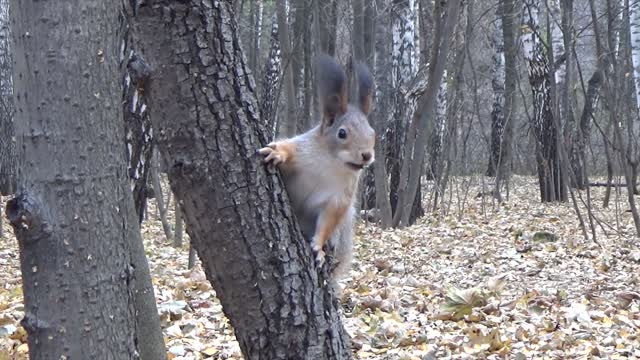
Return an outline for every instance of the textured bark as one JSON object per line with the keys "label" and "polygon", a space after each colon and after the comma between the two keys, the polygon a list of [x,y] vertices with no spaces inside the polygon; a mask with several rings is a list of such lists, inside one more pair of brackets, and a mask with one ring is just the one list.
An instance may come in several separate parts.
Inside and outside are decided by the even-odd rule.
{"label": "textured bark", "polygon": [[418,0],[419,10],[419,37],[418,35],[420,46],[419,50],[420,56],[420,64],[429,64],[430,54],[432,50],[433,30],[434,23],[433,16],[433,5],[431,0]]}
{"label": "textured bark", "polygon": [[[0,0],[0,195],[10,195],[15,191],[17,170],[16,165],[15,150],[15,137],[13,125],[14,108],[13,99],[12,62],[10,38],[9,13],[9,7],[8,0]],[[2,222],[2,212],[0,209],[0,225]]]}
{"label": "textured bark", "polygon": [[525,0],[525,22],[527,26],[527,30],[523,36],[523,47],[525,59],[527,61],[529,82],[531,86],[533,101],[533,112],[532,125],[536,142],[536,154],[540,192],[542,202],[561,201],[567,201],[567,193],[562,172],[558,143],[559,130],[554,122],[553,105],[551,94],[551,74],[547,57],[544,52],[542,42],[539,36],[539,26],[538,22],[539,6],[538,0]]}
{"label": "textured bark", "polygon": [[492,56],[492,66],[491,71],[492,79],[493,101],[491,113],[491,135],[490,144],[489,163],[486,176],[495,176],[497,172],[497,168],[503,157],[503,136],[505,124],[504,106],[505,92],[505,56],[503,28],[503,16],[504,2],[503,0],[496,10],[496,19],[492,24],[492,35],[490,39],[493,51]]}
{"label": "textured bark", "polygon": [[494,188],[494,194],[500,201],[502,198],[501,193],[502,183],[507,182],[511,175],[511,165],[513,150],[513,131],[515,119],[515,98],[517,90],[518,73],[517,70],[517,58],[518,48],[516,40],[516,32],[519,28],[519,16],[516,15],[521,11],[521,7],[516,5],[515,0],[501,0],[500,4],[502,16],[502,33],[504,41],[505,64],[504,69],[505,71],[503,120],[504,124],[500,144],[500,160],[498,163]]}
{"label": "textured bark", "polygon": [[[149,70],[148,66],[141,57],[137,56],[133,45],[134,41],[134,33],[131,28],[131,22],[138,0],[123,1],[123,12],[126,16],[122,17],[121,31],[122,35],[121,41],[120,66],[123,82],[122,91],[122,104],[125,136],[124,141],[126,148],[126,159],[135,210],[139,224],[144,220],[148,195],[148,180],[153,155],[152,128],[148,109],[146,96],[143,89],[149,78]],[[167,353],[162,332],[147,258],[142,239],[138,229],[138,233],[130,237],[131,245],[131,264],[134,271],[134,304],[136,311],[137,343],[139,356],[143,360],[159,360],[167,358]]]}
{"label": "textured bark", "polygon": [[375,95],[375,105],[374,110],[370,117],[372,125],[378,136],[375,146],[375,155],[376,161],[373,165],[375,192],[375,203],[376,207],[380,212],[381,228],[386,228],[392,225],[392,209],[389,196],[390,193],[387,166],[386,152],[383,145],[386,144],[385,129],[387,122],[389,108],[390,96],[387,96],[391,91],[390,77],[387,70],[389,63],[387,55],[390,47],[390,39],[386,30],[388,28],[390,17],[388,13],[380,10],[385,8],[386,0],[376,0],[376,10],[375,59],[374,70],[376,82]]}
{"label": "textured bark", "polygon": [[278,23],[274,20],[272,26],[270,38],[270,49],[268,58],[265,64],[264,77],[262,83],[262,95],[260,105],[261,115],[263,122],[267,129],[267,138],[273,139],[276,133],[277,119],[276,119],[278,107],[277,100],[278,102],[277,90],[280,77],[280,69],[281,61],[280,46],[278,38]]}
{"label": "textured bark", "polygon": [[262,125],[258,120],[254,86],[246,68],[237,35],[237,26],[233,18],[231,1],[192,0],[187,2],[153,1],[140,10],[137,23],[143,51],[154,70],[149,90],[150,106],[160,152],[170,161],[169,178],[172,189],[180,202],[188,233],[229,319],[246,359],[341,359],[350,357],[347,335],[340,322],[338,303],[325,285],[327,267],[318,275],[309,244],[304,241],[288,205],[289,201],[278,176],[269,173],[254,151],[267,143]]}
{"label": "textured bark", "polygon": [[437,180],[441,177],[440,166],[441,168],[444,140],[447,130],[447,96],[448,87],[447,82],[447,72],[445,70],[441,84],[438,92],[434,122],[434,126],[432,128],[428,146],[429,148],[429,165],[427,171],[427,180]]}
{"label": "textured bark", "polygon": [[122,114],[118,61],[121,42],[119,21],[120,3],[89,0],[77,4],[13,0],[11,15],[14,33],[16,133],[21,164],[17,194],[7,205],[8,217],[14,228],[19,244],[25,306],[25,315],[22,323],[28,334],[30,359],[84,359],[91,358],[136,359],[135,278],[131,262],[132,240],[141,242],[124,161]]}
{"label": "textured bark", "polygon": [[[417,106],[416,89],[415,82],[422,76],[418,74],[418,59],[415,39],[416,35],[415,22],[417,10],[415,1],[392,0],[392,19],[391,44],[392,51],[391,61],[391,90],[387,96],[393,98],[389,103],[386,124],[386,128],[384,132],[387,162],[387,171],[390,177],[390,201],[394,215],[394,227],[399,221],[401,213],[398,211],[401,200],[402,189],[406,186],[408,175],[408,168],[406,154],[406,149],[411,148],[416,134],[415,129],[414,116]],[[413,224],[418,217],[424,214],[420,190],[415,196],[407,226]]]}
{"label": "textured bark", "polygon": [[140,223],[144,220],[148,192],[147,187],[151,158],[153,153],[152,130],[145,94],[141,90],[148,77],[148,66],[136,55],[132,46],[132,35],[125,23],[122,58],[124,78],[123,83],[123,95],[122,99],[125,130],[125,140],[128,169],[136,212]]}

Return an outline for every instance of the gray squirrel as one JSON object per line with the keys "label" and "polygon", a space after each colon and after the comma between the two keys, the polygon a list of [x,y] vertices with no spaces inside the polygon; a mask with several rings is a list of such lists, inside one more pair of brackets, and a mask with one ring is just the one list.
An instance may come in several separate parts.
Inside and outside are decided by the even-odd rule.
{"label": "gray squirrel", "polygon": [[308,131],[295,137],[276,141],[259,150],[265,162],[275,165],[279,168],[292,204],[293,210],[300,224],[304,237],[310,241],[318,264],[323,264],[325,255],[324,247],[328,242],[333,248],[337,264],[330,277],[335,280],[350,269],[353,251],[353,231],[356,215],[355,202],[359,177],[362,169],[374,162],[375,132],[369,124],[367,117],[372,107],[373,81],[370,71],[363,63],[354,65],[357,85],[355,104],[349,104],[347,79],[343,68],[332,58],[327,55],[320,55],[316,64],[316,75],[321,118],[320,124]]}

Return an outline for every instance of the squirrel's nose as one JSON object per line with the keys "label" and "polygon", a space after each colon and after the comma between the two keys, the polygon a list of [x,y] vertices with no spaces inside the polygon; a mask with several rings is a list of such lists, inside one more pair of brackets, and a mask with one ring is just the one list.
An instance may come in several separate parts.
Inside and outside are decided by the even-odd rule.
{"label": "squirrel's nose", "polygon": [[362,152],[362,157],[363,161],[367,162],[368,161],[372,158],[372,153],[370,152],[364,152],[363,154]]}

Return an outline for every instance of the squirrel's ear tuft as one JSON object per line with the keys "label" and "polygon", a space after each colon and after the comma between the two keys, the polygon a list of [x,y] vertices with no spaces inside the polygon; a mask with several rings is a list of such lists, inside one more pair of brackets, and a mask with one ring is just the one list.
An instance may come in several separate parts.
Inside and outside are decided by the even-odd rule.
{"label": "squirrel's ear tuft", "polygon": [[358,86],[358,105],[363,113],[367,115],[371,112],[373,104],[373,98],[374,84],[372,75],[368,68],[365,64],[361,63],[356,63],[356,74]]}
{"label": "squirrel's ear tuft", "polygon": [[348,101],[348,96],[346,76],[344,71],[340,65],[331,57],[325,54],[323,54],[318,57],[316,65],[316,76],[318,87],[318,97],[321,108],[322,120],[322,127],[325,128],[331,126],[337,117],[343,114],[347,111]]}

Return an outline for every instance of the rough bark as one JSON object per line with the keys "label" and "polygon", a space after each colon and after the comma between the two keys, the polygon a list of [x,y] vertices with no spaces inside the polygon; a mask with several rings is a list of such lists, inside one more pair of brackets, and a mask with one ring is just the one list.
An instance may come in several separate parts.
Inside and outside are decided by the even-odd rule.
{"label": "rough bark", "polygon": [[500,200],[502,199],[500,191],[502,187],[502,182],[508,182],[511,175],[511,164],[513,153],[513,131],[515,120],[515,100],[517,89],[518,74],[517,69],[517,56],[518,50],[516,32],[519,28],[519,16],[517,15],[521,9],[514,0],[502,0],[500,4],[502,15],[502,32],[504,41],[505,63],[505,74],[504,105],[503,112],[504,120],[504,125],[500,147],[501,152],[500,159],[498,164],[494,188],[494,195]]}
{"label": "rough bark", "polygon": [[277,90],[280,79],[280,69],[281,61],[280,46],[278,38],[278,23],[274,20],[272,26],[270,38],[270,47],[268,59],[265,64],[264,77],[262,83],[262,95],[260,104],[261,116],[267,130],[267,138],[273,139],[276,133],[277,119],[276,119],[278,107],[277,101]]}
{"label": "rough bark", "polygon": [[31,359],[72,359],[95,358],[136,359],[135,280],[130,253],[134,237],[141,242],[123,156],[123,137],[122,114],[118,60],[120,48],[119,3],[90,0],[75,4],[13,0],[11,18],[14,32],[16,131],[21,166],[17,194],[7,205],[8,217],[14,228],[19,244],[25,306],[25,315],[22,323],[27,332]]}
{"label": "rough bark", "polygon": [[447,72],[445,70],[441,84],[438,92],[434,122],[431,133],[429,143],[429,165],[427,171],[427,180],[438,180],[442,174],[439,171],[442,160],[443,147],[444,143],[444,138],[447,131],[447,92],[448,88],[447,81]]}
{"label": "rough bark", "polygon": [[289,201],[278,176],[268,172],[258,157],[254,156],[256,150],[267,143],[262,125],[258,120],[254,86],[246,68],[238,40],[236,23],[233,17],[231,1],[192,0],[187,2],[153,1],[141,9],[137,19],[142,48],[154,71],[149,89],[153,126],[158,129],[158,148],[170,162],[169,177],[171,188],[180,202],[188,233],[232,325],[246,359],[341,359],[350,357],[347,335],[340,322],[338,304],[325,283],[327,267],[318,275],[309,244],[304,241],[288,205]]}
{"label": "rough bark", "polygon": [[[14,108],[13,99],[12,60],[10,38],[11,34],[9,20],[9,0],[0,0],[0,195],[6,196],[11,194],[15,191],[17,170],[16,165],[15,150],[15,137],[13,125]],[[0,219],[3,213],[0,209]]]}
{"label": "rough bark", "polygon": [[491,113],[491,133],[490,144],[489,163],[486,176],[495,176],[497,172],[497,168],[503,157],[503,148],[502,143],[505,124],[504,108],[505,90],[505,56],[503,28],[503,11],[505,1],[502,1],[496,10],[496,18],[492,25],[491,43],[493,51],[492,56],[492,66],[491,71],[492,79],[493,101]]}
{"label": "rough bark", "polygon": [[[399,219],[401,212],[398,212],[403,187],[406,183],[408,172],[405,164],[407,160],[406,149],[411,148],[415,137],[415,125],[413,121],[417,105],[416,93],[421,91],[420,80],[421,76],[418,72],[418,59],[415,39],[416,35],[415,22],[417,9],[415,1],[394,0],[392,10],[392,21],[391,44],[392,51],[391,62],[392,67],[391,84],[392,88],[388,96],[392,98],[387,115],[385,133],[384,131],[387,162],[387,171],[390,176],[390,201],[394,215],[394,219]],[[418,217],[424,214],[421,199],[421,192],[417,191],[407,225],[413,224]]]}
{"label": "rough bark", "polygon": [[[122,93],[122,102],[124,126],[124,142],[126,150],[126,162],[134,204],[139,224],[144,220],[148,196],[148,179],[152,161],[153,152],[153,131],[149,115],[146,96],[143,89],[149,78],[149,68],[142,58],[137,55],[133,45],[135,35],[131,27],[131,21],[138,4],[137,0],[123,1],[123,12],[126,16],[121,18],[121,52],[119,56],[121,76],[123,80]],[[136,325],[138,332],[138,352],[141,360],[159,360],[167,358],[167,353],[162,332],[147,258],[142,239],[138,229],[138,233],[130,237],[131,243],[131,264],[134,270],[134,301],[136,312]]]}
{"label": "rough bark", "polygon": [[376,81],[375,96],[375,103],[377,105],[370,117],[372,125],[378,136],[375,146],[375,154],[376,162],[373,164],[376,208],[380,211],[381,228],[386,228],[392,225],[392,209],[389,196],[390,192],[388,179],[386,152],[383,145],[387,142],[384,131],[387,123],[390,96],[386,96],[391,92],[390,76],[387,70],[389,65],[388,56],[390,41],[387,30],[390,17],[388,13],[380,10],[385,8],[386,0],[377,0],[376,13],[375,56],[374,72]]}
{"label": "rough bark", "polygon": [[145,95],[141,90],[148,76],[148,67],[136,54],[132,46],[132,35],[126,23],[123,24],[125,33],[123,41],[121,57],[123,77],[122,98],[125,133],[126,156],[128,165],[128,173],[130,178],[136,212],[140,223],[144,220],[148,189],[148,180],[151,158],[153,153],[152,130],[151,123],[147,109],[147,103]]}

